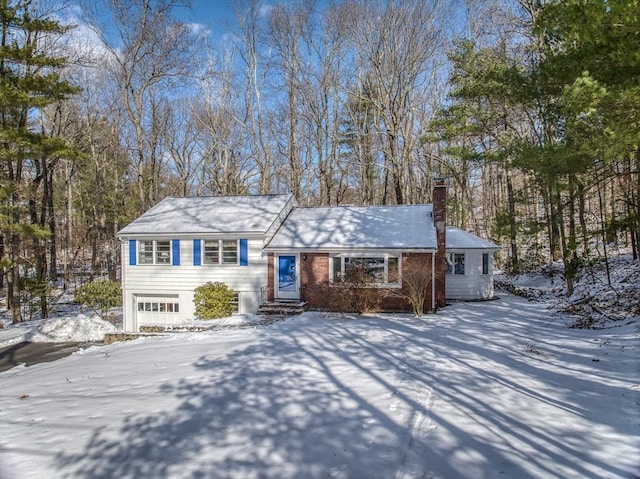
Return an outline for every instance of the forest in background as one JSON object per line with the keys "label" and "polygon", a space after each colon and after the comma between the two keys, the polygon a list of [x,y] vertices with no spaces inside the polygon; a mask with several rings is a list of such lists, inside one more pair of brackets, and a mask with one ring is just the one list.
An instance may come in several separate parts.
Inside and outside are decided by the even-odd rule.
{"label": "forest in background", "polygon": [[54,281],[68,288],[96,277],[118,278],[120,256],[116,232],[166,196],[250,194],[292,192],[302,205],[430,203],[434,176],[446,178],[448,189],[448,222],[505,246],[496,262],[514,274],[550,261],[563,261],[567,292],[572,292],[575,275],[584,264],[607,258],[611,245],[630,247],[636,262],[640,245],[640,9],[639,0],[430,0],[238,1],[231,4],[235,14],[222,41],[212,44],[206,26],[183,20],[188,2],[177,0],[96,0],[78,4],[41,0],[0,0],[0,162],[1,290],[15,322],[48,315],[48,301]]}

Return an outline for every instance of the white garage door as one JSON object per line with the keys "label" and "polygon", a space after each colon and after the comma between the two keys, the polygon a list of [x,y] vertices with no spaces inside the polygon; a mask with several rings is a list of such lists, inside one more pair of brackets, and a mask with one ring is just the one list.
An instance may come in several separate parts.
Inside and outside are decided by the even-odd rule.
{"label": "white garage door", "polygon": [[178,295],[174,296],[136,296],[136,317],[138,325],[166,325],[180,323],[180,308]]}

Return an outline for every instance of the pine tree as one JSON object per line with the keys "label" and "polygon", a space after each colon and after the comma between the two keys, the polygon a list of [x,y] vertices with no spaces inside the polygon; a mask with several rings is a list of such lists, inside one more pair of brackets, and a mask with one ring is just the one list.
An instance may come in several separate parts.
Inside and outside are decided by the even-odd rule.
{"label": "pine tree", "polygon": [[539,67],[538,74],[555,88],[559,113],[564,121],[564,130],[562,154],[567,160],[569,171],[586,168],[599,189],[604,176],[616,176],[622,191],[619,206],[612,212],[611,218],[602,222],[603,240],[605,235],[605,226],[615,230],[626,230],[630,232],[635,258],[640,247],[640,89],[640,2],[636,0],[595,0],[591,1],[573,0],[562,1],[554,0],[545,5],[537,19],[536,28],[539,35],[545,40],[546,54]]}
{"label": "pine tree", "polygon": [[52,201],[52,171],[56,161],[61,157],[73,155],[73,151],[64,141],[44,135],[38,121],[43,109],[73,94],[77,89],[60,77],[66,60],[47,51],[52,40],[69,30],[58,22],[38,13],[35,3],[29,0],[0,0],[0,120],[2,128],[0,132],[0,201],[0,223],[2,230],[3,257],[2,262],[7,282],[7,297],[14,323],[22,322],[21,293],[25,279],[30,279],[40,299],[41,316],[47,316],[46,283],[46,239],[52,234],[48,218],[51,214],[48,204]]}

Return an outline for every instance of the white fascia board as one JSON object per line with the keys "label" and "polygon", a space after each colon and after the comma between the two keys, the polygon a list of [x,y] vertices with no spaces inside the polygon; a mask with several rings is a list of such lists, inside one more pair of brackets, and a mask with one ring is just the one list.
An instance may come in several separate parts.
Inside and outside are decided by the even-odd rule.
{"label": "white fascia board", "polygon": [[446,248],[446,252],[456,253],[473,252],[497,252],[502,250],[502,248],[498,247],[485,248],[481,247],[476,247],[478,248]]}
{"label": "white fascia board", "polygon": [[347,254],[351,255],[356,254],[371,254],[392,253],[396,254],[403,253],[433,253],[438,250],[435,248],[381,248],[324,248],[320,249],[316,248],[265,248],[264,251],[268,253],[310,253]]}
{"label": "white fascia board", "polygon": [[158,233],[132,234],[118,235],[117,237],[121,240],[133,239],[140,240],[178,239],[184,240],[199,239],[262,239],[265,234],[253,232],[251,233],[241,232],[231,232],[227,233]]}

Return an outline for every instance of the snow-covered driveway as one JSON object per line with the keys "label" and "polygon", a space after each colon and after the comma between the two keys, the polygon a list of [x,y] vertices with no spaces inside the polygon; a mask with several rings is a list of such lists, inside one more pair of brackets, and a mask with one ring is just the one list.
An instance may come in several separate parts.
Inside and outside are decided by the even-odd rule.
{"label": "snow-covered driveway", "polygon": [[607,478],[631,478],[640,476],[640,354],[637,323],[604,331],[568,330],[560,320],[550,322],[542,305],[507,296],[500,301],[454,305],[421,320],[403,314],[349,319],[310,313],[265,327],[202,333],[187,333],[92,348],[55,362],[16,368],[0,374],[0,477],[5,478],[324,478]]}

